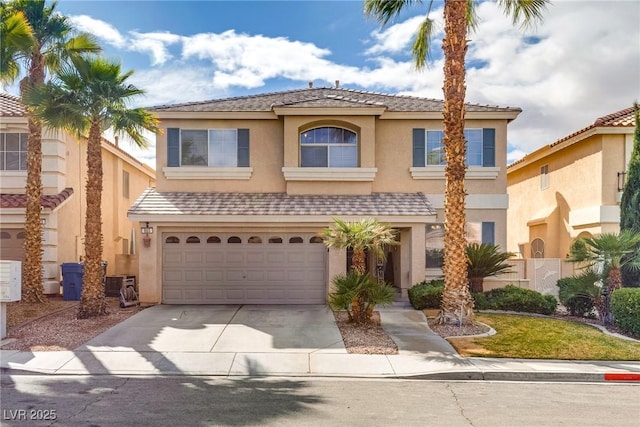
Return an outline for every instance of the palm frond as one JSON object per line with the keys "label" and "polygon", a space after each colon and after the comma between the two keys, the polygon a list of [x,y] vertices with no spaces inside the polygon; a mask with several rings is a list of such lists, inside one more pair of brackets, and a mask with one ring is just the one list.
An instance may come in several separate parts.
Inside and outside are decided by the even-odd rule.
{"label": "palm frond", "polygon": [[535,26],[538,22],[542,21],[544,13],[550,0],[497,0],[498,5],[503,9],[506,15],[512,19],[512,23],[514,26],[518,25],[522,28],[529,28]]}

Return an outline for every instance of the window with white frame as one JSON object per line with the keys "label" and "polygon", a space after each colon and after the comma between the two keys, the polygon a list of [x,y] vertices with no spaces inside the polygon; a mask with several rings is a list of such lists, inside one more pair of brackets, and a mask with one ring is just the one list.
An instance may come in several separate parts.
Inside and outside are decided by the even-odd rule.
{"label": "window with white frame", "polygon": [[300,167],[328,167],[332,168],[349,167],[358,167],[357,137],[356,133],[347,129],[336,127],[319,127],[301,132],[300,137]]}
{"label": "window with white frame", "polygon": [[0,133],[0,170],[5,171],[27,171],[27,145],[28,133]]}
{"label": "window with white frame", "polygon": [[182,129],[180,140],[181,166],[238,167],[238,134],[237,129],[224,129],[192,130]]}
{"label": "window with white frame", "polygon": [[545,165],[541,167],[540,172],[540,189],[543,190],[549,188],[550,183],[549,170],[549,165]]}
{"label": "window with white frame", "polygon": [[[445,153],[443,141],[444,131],[438,130],[426,130],[426,148],[425,152],[426,156],[425,163],[427,166],[436,165],[445,165]],[[464,134],[467,142],[466,161],[467,165],[472,166],[483,166],[483,129],[465,129]]]}

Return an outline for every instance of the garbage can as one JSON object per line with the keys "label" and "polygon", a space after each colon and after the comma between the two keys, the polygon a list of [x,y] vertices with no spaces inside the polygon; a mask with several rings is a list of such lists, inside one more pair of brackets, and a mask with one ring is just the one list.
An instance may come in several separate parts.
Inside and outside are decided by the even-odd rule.
{"label": "garbage can", "polygon": [[[63,300],[80,300],[83,286],[83,263],[61,263],[63,281],[62,279],[63,293]],[[101,261],[102,273],[102,280],[103,288],[105,287],[106,283],[107,261]]]}
{"label": "garbage can", "polygon": [[62,263],[61,265],[63,280],[62,279],[63,289],[63,300],[80,300],[82,290],[83,278],[83,263]]}

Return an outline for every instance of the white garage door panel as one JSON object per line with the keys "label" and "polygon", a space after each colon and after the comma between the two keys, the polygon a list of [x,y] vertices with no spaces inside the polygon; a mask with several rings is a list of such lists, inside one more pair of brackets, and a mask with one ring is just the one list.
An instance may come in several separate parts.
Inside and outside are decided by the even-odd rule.
{"label": "white garage door panel", "polygon": [[[319,304],[326,302],[325,259],[326,249],[322,243],[310,243],[311,233],[289,234],[205,233],[163,233],[163,303],[215,304]],[[240,238],[242,243],[227,243],[231,236]],[[302,238],[304,243],[289,243],[291,237]],[[256,236],[261,243],[247,243],[251,236]],[[274,237],[282,238],[282,243],[267,243]],[[169,241],[178,243],[165,243]]]}

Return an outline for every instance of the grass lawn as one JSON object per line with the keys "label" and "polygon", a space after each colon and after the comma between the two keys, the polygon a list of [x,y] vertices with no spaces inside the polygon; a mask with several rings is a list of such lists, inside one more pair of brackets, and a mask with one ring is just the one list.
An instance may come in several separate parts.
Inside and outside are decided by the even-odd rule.
{"label": "grass lawn", "polygon": [[544,359],[577,360],[640,360],[640,343],[608,336],[596,328],[575,322],[546,318],[499,314],[490,314],[482,313],[475,316],[476,320],[489,325],[497,331],[496,335],[490,337],[449,339],[451,343],[462,356]]}

